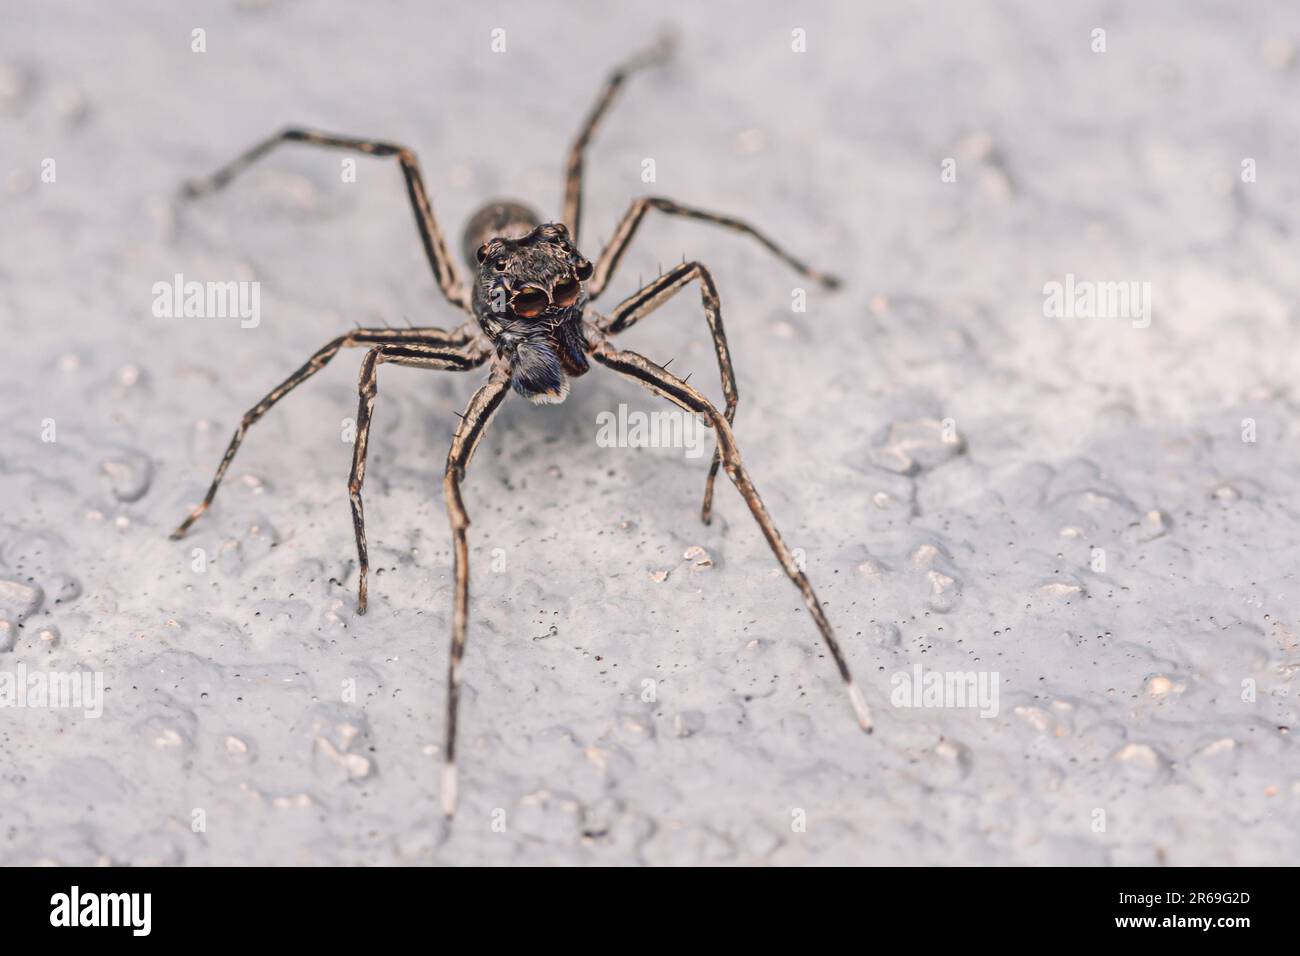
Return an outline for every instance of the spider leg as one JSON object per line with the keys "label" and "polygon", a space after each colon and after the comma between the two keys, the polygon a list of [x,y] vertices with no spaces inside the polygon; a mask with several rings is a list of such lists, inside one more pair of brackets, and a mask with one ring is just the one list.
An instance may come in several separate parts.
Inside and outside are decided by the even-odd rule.
{"label": "spider leg", "polygon": [[[603,332],[612,335],[623,331],[658,309],[690,283],[698,280],[704,313],[712,336],[719,367],[725,404],[724,416],[729,423],[733,422],[738,401],[738,394],[734,372],[723,325],[717,288],[709,271],[699,262],[682,264],[650,283],[618,305],[609,316],[595,324]],[[721,463],[721,447],[717,444],[707,478],[701,514],[702,522],[710,524],[715,479]]]}
{"label": "spider leg", "polygon": [[809,610],[836,665],[860,726],[864,731],[871,732],[872,722],[870,712],[860,691],[854,683],[847,662],[811,585],[778,532],[743,464],[731,428],[724,415],[694,388],[636,352],[615,350],[598,338],[591,354],[598,362],[631,379],[689,412],[705,415],[715,428],[725,470],[744,499],[768,543],[787,575],[799,589]]}
{"label": "spider leg", "polygon": [[473,351],[414,342],[409,344],[380,345],[371,348],[363,360],[359,377],[359,400],[353,460],[348,485],[359,563],[358,615],[366,612],[369,561],[364,522],[364,513],[361,493],[365,475],[369,431],[377,389],[378,366],[386,362],[433,370],[465,371],[482,366],[490,353],[485,350]]}
{"label": "spider leg", "polygon": [[456,344],[464,341],[460,332],[451,333],[438,329],[359,329],[334,339],[314,353],[302,367],[274,389],[244,415],[229,444],[204,499],[191,512],[171,536],[174,541],[182,538],[193,524],[210,507],[226,472],[250,427],[288,393],[318,372],[343,348],[397,342],[420,342],[430,345]]}
{"label": "spider leg", "polygon": [[596,128],[612,103],[619,89],[632,73],[665,61],[671,56],[676,40],[669,34],[665,34],[652,46],[634,55],[613,70],[571,148],[566,168],[566,180],[562,221],[567,225],[575,243],[578,239],[581,215],[584,155]]}
{"label": "spider leg", "polygon": [[461,664],[466,641],[468,614],[469,576],[467,532],[470,523],[461,495],[461,484],[471,458],[493,415],[508,393],[511,370],[508,362],[497,362],[489,379],[472,397],[456,431],[448,456],[444,480],[444,492],[453,536],[455,583],[456,588],[449,664],[445,760],[441,786],[442,808],[448,818],[454,815],[457,801],[457,779],[455,759],[457,716],[461,679]]}
{"label": "spider leg", "polygon": [[592,301],[601,294],[631,243],[637,229],[648,212],[653,209],[672,215],[708,222],[750,236],[800,274],[829,288],[837,288],[841,282],[838,278],[811,268],[761,232],[740,219],[691,207],[660,197],[643,197],[635,200],[619,224],[614,235],[599,257],[587,286],[589,297]]}
{"label": "spider leg", "polygon": [[332,134],[314,130],[289,127],[257,144],[207,177],[192,181],[184,187],[183,195],[188,198],[196,198],[221,188],[250,165],[284,142],[299,142],[322,147],[341,149],[378,157],[396,156],[403,172],[412,209],[428,261],[439,288],[450,303],[466,311],[470,310],[469,296],[461,284],[440,229],[432,211],[417,157],[411,149],[397,144]]}

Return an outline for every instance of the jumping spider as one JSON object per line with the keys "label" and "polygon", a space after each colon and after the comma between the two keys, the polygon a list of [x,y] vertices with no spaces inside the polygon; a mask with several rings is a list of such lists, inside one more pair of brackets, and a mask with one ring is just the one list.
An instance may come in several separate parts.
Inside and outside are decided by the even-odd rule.
{"label": "jumping spider", "polygon": [[[750,236],[799,273],[832,289],[839,284],[833,277],[815,271],[745,222],[655,197],[635,199],[594,264],[578,248],[584,154],[598,124],[629,74],[669,58],[671,42],[664,40],[614,69],[573,145],[568,159],[562,221],[545,223],[528,206],[515,202],[493,202],[474,215],[466,227],[462,251],[476,276],[470,288],[462,285],[434,216],[415,153],[399,145],[290,127],[253,147],[209,177],[186,185],[183,195],[192,199],[216,190],[281,143],[296,142],[397,159],[403,172],[415,220],[434,277],[445,299],[471,316],[460,328],[358,329],[333,339],[243,416],[204,498],[171,536],[179,540],[209,506],[248,429],[285,395],[320,370],[344,347],[368,347],[360,372],[357,426],[349,488],[359,561],[358,613],[366,612],[368,561],[361,494],[379,364],[391,363],[435,370],[467,371],[489,364],[489,378],[473,395],[455,433],[446,464],[443,488],[454,541],[455,596],[448,686],[446,740],[441,795],[445,815],[454,814],[457,789],[455,762],[456,722],[469,607],[468,518],[460,490],[468,464],[493,415],[511,389],[536,403],[562,403],[573,380],[589,371],[589,358],[631,379],[701,419],[716,431],[716,447],[704,490],[702,520],[710,523],[715,478],[721,465],[740,492],[787,575],[799,589],[842,678],[861,728],[871,732],[871,717],[811,584],[780,536],[741,461],[731,426],[737,403],[737,390],[723,328],[718,292],[709,271],[699,262],[683,263],[632,294],[605,317],[590,305],[605,289],[643,218],[650,210],[710,222]],[[642,355],[613,347],[608,339],[639,322],[691,283],[697,282],[720,370],[726,410],[720,411],[697,390]]]}

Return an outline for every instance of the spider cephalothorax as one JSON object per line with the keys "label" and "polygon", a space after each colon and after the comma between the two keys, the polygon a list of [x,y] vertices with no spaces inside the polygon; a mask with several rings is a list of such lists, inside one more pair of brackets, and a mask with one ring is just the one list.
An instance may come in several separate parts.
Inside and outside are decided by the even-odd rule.
{"label": "spider cephalothorax", "polygon": [[479,270],[474,287],[473,310],[479,324],[500,355],[512,362],[511,385],[517,393],[539,404],[560,403],[568,395],[569,377],[579,377],[589,371],[588,345],[582,331],[582,317],[587,298],[584,282],[592,276],[593,265],[575,248],[563,223],[546,223],[519,238],[495,237],[480,245],[475,255]]}
{"label": "spider cephalothorax", "polygon": [[[488,376],[471,398],[456,429],[443,478],[443,490],[452,532],[455,600],[452,614],[442,801],[449,817],[456,803],[456,723],[469,615],[469,516],[460,490],[471,458],[493,416],[511,389],[539,404],[561,403],[568,393],[570,379],[588,372],[590,359],[708,422],[718,442],[705,483],[701,519],[711,521],[714,480],[723,465],[788,577],[799,590],[844,683],[860,726],[870,732],[871,716],[809,580],[777,530],[743,464],[731,426],[739,398],[723,325],[720,295],[710,271],[698,261],[685,261],[638,289],[602,316],[592,304],[607,287],[642,221],[649,212],[715,224],[754,239],[804,277],[834,289],[835,278],[816,271],[744,221],[659,197],[635,198],[593,264],[579,252],[584,154],[592,133],[629,73],[664,60],[671,46],[663,41],[621,65],[611,76],[570,152],[560,221],[542,224],[533,209],[517,201],[497,201],[484,206],[468,223],[461,246],[474,277],[462,284],[434,214],[415,152],[398,144],[291,127],[252,148],[207,178],[190,184],[183,195],[191,199],[222,187],[246,167],[281,143],[294,142],[395,159],[402,171],[415,221],[435,281],[446,302],[467,316],[459,327],[357,328],[333,339],[243,416],[204,497],[172,535],[181,538],[209,506],[248,429],[285,395],[318,372],[344,348],[363,347],[352,469],[348,481],[358,558],[358,613],[366,613],[369,564],[362,496],[379,367],[385,363],[422,369],[467,372],[491,364]],[[720,409],[687,382],[636,352],[617,349],[610,341],[692,286],[698,286],[700,303],[717,358],[724,401]]]}

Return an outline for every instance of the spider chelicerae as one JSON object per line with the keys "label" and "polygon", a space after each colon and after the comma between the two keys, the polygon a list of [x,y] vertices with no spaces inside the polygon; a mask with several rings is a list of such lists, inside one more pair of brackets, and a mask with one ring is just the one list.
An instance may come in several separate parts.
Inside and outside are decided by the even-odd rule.
{"label": "spider chelicerae", "polygon": [[[445,749],[441,793],[443,812],[450,818],[457,804],[456,727],[469,608],[468,517],[460,490],[467,468],[492,416],[511,390],[539,404],[563,402],[573,379],[588,372],[591,360],[635,381],[700,419],[715,431],[716,447],[705,485],[701,519],[710,523],[715,478],[721,466],[739,491],[784,570],[798,588],[842,677],[860,727],[871,732],[871,716],[812,586],[778,532],[742,462],[731,427],[738,398],[715,282],[705,265],[687,261],[649,283],[602,316],[590,305],[604,292],[644,217],[651,211],[713,223],[752,237],[799,273],[832,289],[838,281],[813,269],[745,222],[657,197],[636,198],[594,263],[579,252],[584,156],[594,132],[624,82],[633,73],[668,59],[673,42],[667,36],[613,70],[572,147],[567,162],[562,221],[543,223],[528,205],[511,201],[492,202],[473,215],[464,232],[463,251],[475,278],[468,286],[460,279],[430,205],[420,166],[413,151],[400,145],[290,127],[253,147],[207,178],[187,184],[182,193],[190,199],[215,191],[280,144],[295,142],[397,159],[404,176],[415,221],[436,283],[449,303],[469,315],[453,332],[438,328],[360,328],[332,339],[242,417],[204,498],[171,536],[179,540],[210,505],[248,429],[284,396],[318,372],[345,347],[368,347],[361,365],[353,461],[348,485],[359,560],[358,613],[365,614],[369,565],[361,495],[379,365],[389,363],[433,370],[468,371],[489,365],[488,379],[471,398],[452,439],[442,484],[454,543],[455,597],[449,667]],[[639,353],[615,348],[609,339],[645,318],[690,284],[698,282],[705,319],[714,343],[726,406],[721,411],[688,383]]]}

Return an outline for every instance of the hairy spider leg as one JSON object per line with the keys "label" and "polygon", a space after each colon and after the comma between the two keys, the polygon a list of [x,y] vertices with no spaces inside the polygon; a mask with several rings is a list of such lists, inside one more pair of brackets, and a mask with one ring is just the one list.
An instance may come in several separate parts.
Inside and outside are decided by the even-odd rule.
{"label": "hairy spider leg", "polygon": [[215,475],[205,496],[171,535],[172,540],[179,540],[211,505],[226,473],[249,429],[286,395],[321,370],[343,348],[375,345],[389,343],[419,343],[431,347],[450,346],[468,341],[467,333],[428,329],[359,329],[332,340],[312,355],[307,362],[244,414],[220,462]]}
{"label": "hairy spider leg", "polygon": [[511,368],[508,362],[500,360],[494,364],[488,381],[472,396],[455,434],[449,451],[444,478],[444,492],[453,538],[455,585],[456,589],[449,660],[446,740],[441,791],[443,812],[448,817],[454,815],[457,802],[456,737],[462,662],[466,642],[469,607],[469,561],[467,531],[470,523],[461,494],[461,485],[470,461],[492,417],[507,395],[510,387]]}
{"label": "hairy spider leg", "polygon": [[612,71],[571,147],[566,167],[566,179],[562,218],[576,244],[580,234],[583,179],[585,154],[596,129],[624,83],[634,72],[669,61],[675,48],[675,38],[670,34],[664,34],[651,46],[630,57]]}
{"label": "hairy spider leg", "polygon": [[295,142],[321,147],[340,149],[378,157],[396,157],[404,175],[411,207],[428,261],[439,289],[451,304],[467,312],[471,310],[467,292],[461,283],[432,209],[417,157],[413,150],[397,144],[295,127],[289,127],[257,144],[206,178],[193,181],[186,185],[182,195],[188,198],[195,198],[222,188],[247,167],[282,143]]}
{"label": "hairy spider leg", "polygon": [[846,659],[811,584],[780,535],[742,463],[738,447],[725,416],[702,395],[688,384],[636,352],[614,349],[602,340],[597,340],[591,354],[596,361],[629,378],[687,411],[707,416],[715,429],[724,469],[741,495],[785,572],[799,590],[836,665],[860,727],[869,734],[873,728],[871,714],[863,696],[854,682]]}
{"label": "hairy spider leg", "polygon": [[353,459],[348,485],[359,562],[358,614],[366,614],[369,563],[361,493],[365,475],[371,421],[377,390],[378,366],[384,362],[432,370],[467,371],[483,366],[491,354],[489,349],[470,346],[463,348],[439,347],[425,343],[413,343],[401,345],[383,345],[372,348],[363,359],[358,384],[359,399]]}

